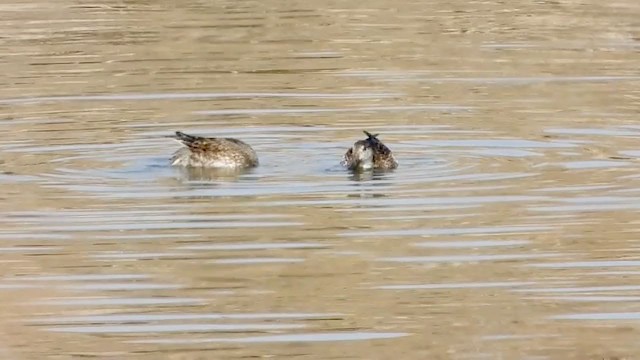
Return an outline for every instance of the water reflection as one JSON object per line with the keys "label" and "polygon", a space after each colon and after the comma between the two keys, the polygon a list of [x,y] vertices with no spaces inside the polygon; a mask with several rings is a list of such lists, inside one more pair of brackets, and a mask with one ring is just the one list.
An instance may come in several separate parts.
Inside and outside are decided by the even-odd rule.
{"label": "water reflection", "polygon": [[[348,170],[350,180],[358,182],[365,181],[393,180],[394,178],[392,175],[393,171],[370,170],[358,171]],[[387,183],[380,183],[379,185],[387,186],[391,184]]]}
{"label": "water reflection", "polygon": [[223,169],[201,168],[186,167],[188,168],[180,168],[175,170],[180,174],[180,178],[192,182],[198,183],[203,182],[208,183],[222,181],[236,181],[246,174],[251,174],[251,170]]}

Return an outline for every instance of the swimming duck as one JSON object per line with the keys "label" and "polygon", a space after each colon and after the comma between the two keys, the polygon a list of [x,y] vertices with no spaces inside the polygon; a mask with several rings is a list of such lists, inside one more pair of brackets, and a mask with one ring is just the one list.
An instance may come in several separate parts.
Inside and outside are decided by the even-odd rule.
{"label": "swimming duck", "polygon": [[366,131],[363,132],[367,135],[367,139],[357,141],[344,155],[341,165],[353,170],[367,170],[371,169],[378,170],[389,170],[397,168],[398,164],[390,149],[386,146],[377,138],[378,134],[373,135]]}
{"label": "swimming duck", "polygon": [[247,144],[239,140],[232,138],[210,138],[190,135],[177,131],[174,136],[169,136],[186,146],[175,152],[171,159],[171,166],[212,168],[225,169],[238,169],[254,167],[259,164],[258,158],[256,152]]}

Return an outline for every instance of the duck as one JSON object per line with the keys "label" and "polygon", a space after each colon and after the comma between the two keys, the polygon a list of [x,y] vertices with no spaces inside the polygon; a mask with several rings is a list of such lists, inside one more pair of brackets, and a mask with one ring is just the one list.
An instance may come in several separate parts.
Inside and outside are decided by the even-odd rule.
{"label": "duck", "polygon": [[205,137],[190,135],[177,131],[170,137],[185,145],[175,152],[170,160],[172,166],[191,168],[234,169],[243,169],[255,167],[259,165],[258,156],[252,147],[243,141],[233,138],[227,138]]}
{"label": "duck", "polygon": [[390,149],[378,139],[379,134],[373,135],[367,131],[363,131],[367,138],[363,140],[356,141],[352,147],[348,149],[343,158],[341,165],[351,170],[391,170],[398,167],[398,163],[395,158]]}

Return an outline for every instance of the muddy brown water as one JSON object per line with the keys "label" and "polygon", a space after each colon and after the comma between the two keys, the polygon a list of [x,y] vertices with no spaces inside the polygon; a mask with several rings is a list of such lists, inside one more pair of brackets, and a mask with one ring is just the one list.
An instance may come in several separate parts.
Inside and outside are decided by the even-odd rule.
{"label": "muddy brown water", "polygon": [[[179,1],[11,1],[1,3],[0,152],[0,355],[6,359],[235,359],[258,358],[335,359],[630,359],[640,358],[640,113],[640,4],[636,0],[471,2],[463,1]],[[176,130],[205,135],[238,137],[252,144],[261,156],[261,167],[239,176],[221,177],[169,168],[166,162],[178,145],[163,137]],[[401,167],[388,174],[351,174],[337,166],[341,155],[365,130],[376,132],[395,152]]]}

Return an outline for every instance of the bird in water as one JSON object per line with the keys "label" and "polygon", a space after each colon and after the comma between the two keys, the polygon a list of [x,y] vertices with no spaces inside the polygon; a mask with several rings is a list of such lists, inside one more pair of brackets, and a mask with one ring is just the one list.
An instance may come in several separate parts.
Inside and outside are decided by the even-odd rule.
{"label": "bird in water", "polygon": [[389,170],[397,168],[398,164],[390,149],[378,139],[378,134],[373,135],[366,131],[363,132],[367,135],[367,139],[356,141],[352,147],[348,149],[343,158],[341,165],[353,170]]}
{"label": "bird in water", "polygon": [[259,164],[258,158],[256,152],[247,144],[242,141],[232,138],[210,138],[190,135],[177,131],[174,136],[169,136],[186,146],[175,152],[171,159],[171,165],[194,168],[236,169],[255,167]]}

